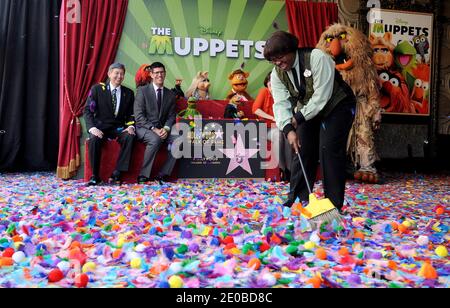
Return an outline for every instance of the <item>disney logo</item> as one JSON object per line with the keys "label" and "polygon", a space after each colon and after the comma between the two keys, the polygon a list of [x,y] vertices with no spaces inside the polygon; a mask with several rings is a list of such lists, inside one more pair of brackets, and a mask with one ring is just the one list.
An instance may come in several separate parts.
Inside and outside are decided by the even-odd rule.
{"label": "disney logo", "polygon": [[200,26],[200,33],[202,34],[206,34],[217,35],[215,36],[220,37],[222,35],[222,31],[213,29],[210,27],[206,27]]}
{"label": "disney logo", "polygon": [[395,23],[399,24],[408,25],[409,23],[408,22],[398,18],[398,19],[395,20]]}

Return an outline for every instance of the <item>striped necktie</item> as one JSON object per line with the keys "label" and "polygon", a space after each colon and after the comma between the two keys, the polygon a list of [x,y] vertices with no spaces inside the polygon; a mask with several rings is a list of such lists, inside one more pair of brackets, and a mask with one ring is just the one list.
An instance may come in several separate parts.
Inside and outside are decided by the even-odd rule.
{"label": "striped necktie", "polygon": [[114,115],[117,116],[116,110],[117,106],[117,89],[113,89],[112,94],[112,102]]}

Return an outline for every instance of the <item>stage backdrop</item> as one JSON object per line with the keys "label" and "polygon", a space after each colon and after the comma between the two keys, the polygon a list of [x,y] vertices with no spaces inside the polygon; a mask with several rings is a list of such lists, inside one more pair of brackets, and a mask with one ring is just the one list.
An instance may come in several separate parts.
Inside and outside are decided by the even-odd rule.
{"label": "stage backdrop", "polygon": [[254,97],[263,86],[263,79],[273,66],[262,58],[265,41],[274,30],[273,23],[277,23],[280,30],[288,30],[284,1],[253,0],[134,0],[129,2],[126,21],[116,60],[125,64],[128,69],[124,84],[135,89],[134,75],[141,64],[159,61],[165,64],[167,70],[166,85],[173,88],[176,78],[183,78],[182,89],[186,91],[198,71],[208,71],[211,82],[210,95],[212,99],[223,99],[231,88],[228,82],[228,76],[233,70],[238,69],[245,63],[244,70],[250,72],[248,92]]}
{"label": "stage backdrop", "polygon": [[431,69],[432,65],[433,21],[433,14],[372,9],[370,13],[372,20],[370,27],[370,39],[374,52],[374,59],[382,85],[382,92],[381,103],[386,113],[424,115],[429,115],[430,109]]}

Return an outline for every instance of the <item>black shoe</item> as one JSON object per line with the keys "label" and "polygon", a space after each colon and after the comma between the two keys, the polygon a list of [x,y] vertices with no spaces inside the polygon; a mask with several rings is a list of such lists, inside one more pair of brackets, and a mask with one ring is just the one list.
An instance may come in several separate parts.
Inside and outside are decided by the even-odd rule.
{"label": "black shoe", "polygon": [[156,181],[160,184],[158,185],[163,185],[164,183],[169,181],[168,176],[164,175],[157,175],[159,176],[155,177],[155,181]]}
{"label": "black shoe", "polygon": [[101,183],[101,179],[99,177],[92,175],[87,185],[90,186],[96,186],[100,184]]}
{"label": "black shoe", "polygon": [[288,208],[292,207],[292,206],[294,203],[295,202],[289,199],[283,204],[283,207],[290,207]]}
{"label": "black shoe", "polygon": [[150,178],[143,176],[138,176],[137,181],[138,184],[147,184],[145,183],[150,182]]}
{"label": "black shoe", "polygon": [[114,184],[121,184],[121,175],[120,171],[116,171],[118,170],[114,171],[109,179],[109,183]]}

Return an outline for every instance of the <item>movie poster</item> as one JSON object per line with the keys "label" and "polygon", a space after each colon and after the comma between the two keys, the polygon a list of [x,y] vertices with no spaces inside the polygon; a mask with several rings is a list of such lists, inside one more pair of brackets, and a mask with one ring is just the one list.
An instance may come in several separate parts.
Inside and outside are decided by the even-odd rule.
{"label": "movie poster", "polygon": [[374,52],[373,59],[377,68],[381,87],[381,98],[380,103],[385,113],[429,116],[430,112],[431,73],[433,40],[433,15],[413,12],[405,12],[377,9],[372,9],[370,13],[371,18],[370,23],[369,38]]}

